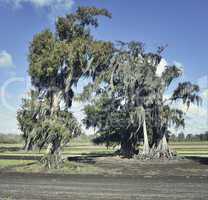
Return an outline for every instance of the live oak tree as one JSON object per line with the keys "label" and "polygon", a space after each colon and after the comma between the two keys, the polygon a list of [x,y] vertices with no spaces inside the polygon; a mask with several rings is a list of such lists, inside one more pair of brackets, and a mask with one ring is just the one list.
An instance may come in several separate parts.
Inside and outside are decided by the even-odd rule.
{"label": "live oak tree", "polygon": [[[29,74],[31,78],[32,84],[35,90],[38,94],[38,101],[41,105],[44,101],[48,107],[47,112],[43,114],[43,119],[40,126],[39,122],[34,121],[31,116],[30,122],[28,124],[23,122],[19,116],[20,126],[25,135],[38,135],[43,143],[48,145],[47,154],[44,161],[48,167],[51,167],[51,162],[55,163],[54,166],[58,166],[60,162],[59,156],[61,143],[63,142],[65,134],[68,130],[67,124],[72,122],[67,120],[73,118],[69,112],[72,102],[74,94],[72,87],[75,86],[81,77],[89,77],[93,80],[108,66],[112,55],[113,49],[111,42],[108,42],[97,40],[93,37],[90,30],[94,27],[94,28],[98,27],[98,16],[104,16],[110,18],[111,14],[106,10],[93,7],[79,7],[75,13],[66,15],[65,17],[59,17],[56,22],[56,28],[55,33],[48,29],[41,32],[35,35],[29,47]],[[24,113],[27,106],[23,102],[23,107],[20,113]],[[49,131],[52,135],[49,139],[45,136]],[[42,109],[41,108],[37,113],[38,117]],[[37,143],[38,140],[33,140],[33,144]]]}
{"label": "live oak tree", "polygon": [[[160,75],[158,72],[158,66],[162,59],[162,55],[163,47],[158,48],[158,51],[154,53],[146,53],[142,43],[135,42],[125,43],[120,43],[120,48],[118,48],[111,60],[111,65],[97,77],[96,84],[89,84],[79,98],[82,100],[88,99],[92,94],[95,99],[90,105],[85,107],[86,117],[83,122],[89,127],[97,127],[97,137],[94,141],[97,143],[105,143],[108,145],[120,144],[121,147],[120,152],[123,156],[131,157],[138,153],[140,157],[158,158],[161,157],[171,157],[172,155],[167,143],[166,136],[169,132],[169,128],[173,126],[178,127],[185,126],[184,117],[185,113],[178,109],[173,107],[172,103],[180,101],[188,107],[193,103],[199,104],[201,99],[198,95],[199,90],[198,86],[189,82],[180,83],[168,100],[164,98],[166,92],[173,80],[182,75],[182,70],[175,66],[165,66],[165,70]],[[142,138],[144,142],[143,150],[139,153],[138,147]]]}

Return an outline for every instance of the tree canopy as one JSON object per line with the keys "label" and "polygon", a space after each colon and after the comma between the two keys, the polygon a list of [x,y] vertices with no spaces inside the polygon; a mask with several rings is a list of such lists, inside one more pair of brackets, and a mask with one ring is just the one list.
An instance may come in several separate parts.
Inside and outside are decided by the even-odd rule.
{"label": "tree canopy", "polygon": [[[84,109],[86,116],[83,121],[87,128],[94,127],[97,131],[97,136],[94,140],[95,143],[105,143],[107,146],[112,145],[121,145],[120,154],[129,157],[136,155],[143,157],[158,157],[162,156],[170,157],[171,153],[167,144],[166,136],[169,132],[169,128],[172,126],[178,127],[185,126],[184,115],[183,111],[172,107],[172,103],[180,101],[189,108],[191,103],[200,103],[201,99],[198,94],[200,90],[198,86],[189,82],[180,83],[172,93],[169,98],[164,98],[167,90],[174,80],[182,75],[182,70],[176,66],[166,66],[161,75],[158,71],[158,67],[163,59],[162,54],[166,47],[160,47],[154,52],[145,52],[144,43],[134,41],[126,43],[121,41],[114,43],[107,41],[101,41],[93,37],[92,29],[99,27],[99,18],[104,17],[111,18],[111,14],[105,9],[101,9],[93,7],[79,7],[75,12],[59,18],[56,20],[54,32],[48,29],[36,34],[30,44],[28,57],[29,63],[29,74],[31,78],[32,86],[29,97],[23,100],[22,107],[18,110],[17,117],[21,131],[25,140],[25,149],[28,150],[35,148],[41,149],[45,146],[47,146],[46,154],[41,161],[48,167],[58,167],[61,160],[61,148],[70,141],[71,138],[81,134],[82,130],[80,125],[70,111],[74,95],[73,86],[76,86],[78,82],[81,78],[87,78],[92,81],[84,87],[83,93],[75,98],[81,101],[86,101],[91,102]],[[144,144],[141,152],[138,147],[142,141]]]}
{"label": "tree canopy", "polygon": [[80,134],[81,130],[80,126],[69,110],[71,106],[74,94],[72,86],[75,86],[81,77],[91,77],[93,80],[103,70],[109,65],[111,56],[113,51],[113,47],[112,42],[96,40],[91,33],[91,29],[99,26],[98,17],[102,16],[110,18],[111,14],[106,10],[93,7],[79,7],[76,12],[57,19],[55,33],[47,29],[35,35],[29,47],[29,74],[31,79],[34,92],[32,93],[30,98],[23,100],[22,108],[18,112],[17,118],[24,137],[26,142],[25,149],[30,149],[34,146],[41,146],[48,145],[47,154],[44,161],[48,167],[53,165],[57,166],[59,162],[58,159],[60,152],[61,144],[67,143],[71,137]]}
{"label": "tree canopy", "polygon": [[150,143],[151,150],[148,148],[149,144],[147,139],[143,146],[147,149],[141,153],[146,154],[158,154],[158,147],[160,150],[162,142],[167,140],[163,137],[168,134],[170,126],[181,127],[185,126],[184,118],[185,114],[182,110],[171,107],[172,102],[180,101],[189,108],[191,103],[200,103],[201,99],[198,94],[199,90],[198,86],[189,82],[180,83],[168,100],[164,98],[168,88],[175,79],[182,75],[182,70],[176,66],[165,66],[165,70],[159,75],[157,70],[162,58],[162,46],[155,52],[146,52],[142,43],[136,42],[120,43],[111,60],[111,65],[97,77],[97,86],[93,83],[88,85],[80,96],[81,100],[89,99],[90,95],[94,95],[95,100],[89,105],[85,107],[86,116],[84,122],[87,127],[97,127],[97,137],[94,141],[97,143],[105,143],[108,145],[121,144],[120,154],[131,157],[139,152],[138,145],[146,138],[147,130]]}

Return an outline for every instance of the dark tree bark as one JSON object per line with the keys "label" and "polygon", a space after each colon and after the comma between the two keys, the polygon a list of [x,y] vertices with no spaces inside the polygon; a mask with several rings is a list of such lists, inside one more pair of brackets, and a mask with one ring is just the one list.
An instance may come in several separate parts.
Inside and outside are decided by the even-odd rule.
{"label": "dark tree bark", "polygon": [[24,151],[29,151],[33,150],[32,138],[31,137],[27,137],[25,141],[24,148],[23,146]]}
{"label": "dark tree bark", "polygon": [[[41,161],[44,165],[46,167],[50,169],[51,168],[59,168],[61,165],[63,161],[62,155],[61,152],[61,141],[58,139],[54,139],[56,140],[52,141],[49,143],[45,154],[41,160]],[[57,92],[52,92],[51,101],[51,116],[54,115],[56,115],[60,109],[61,93],[61,91]]]}
{"label": "dark tree bark", "polygon": [[129,140],[131,139],[126,139],[128,140],[124,140],[121,142],[120,155],[121,155],[128,158],[132,158],[135,154],[138,154],[138,150],[136,148],[134,144],[135,143]]}

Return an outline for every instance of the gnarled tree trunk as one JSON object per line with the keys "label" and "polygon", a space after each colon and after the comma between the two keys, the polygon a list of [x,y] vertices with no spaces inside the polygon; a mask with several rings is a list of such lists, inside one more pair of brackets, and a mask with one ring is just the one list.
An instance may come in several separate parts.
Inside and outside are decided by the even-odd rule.
{"label": "gnarled tree trunk", "polygon": [[45,167],[50,168],[48,169],[55,168],[60,168],[61,164],[63,163],[63,159],[62,157],[60,145],[54,145],[53,143],[49,143],[47,148],[46,153],[41,160],[41,163],[43,163]]}
{"label": "gnarled tree trunk", "polygon": [[[61,153],[61,141],[51,141],[51,143],[49,143],[45,154],[41,160],[41,161],[44,165],[46,167],[50,169],[51,168],[59,168],[63,160]],[[62,93],[60,91],[58,92],[53,92],[51,98],[51,116],[54,115],[58,114],[57,113],[60,109],[60,105],[61,97]]]}
{"label": "gnarled tree trunk", "polygon": [[32,142],[32,138],[28,136],[25,141],[24,148],[23,146],[24,151],[31,151],[33,148]]}
{"label": "gnarled tree trunk", "polygon": [[134,145],[132,145],[132,143],[127,139],[128,140],[124,140],[121,142],[120,155],[121,155],[127,158],[131,158],[136,154],[139,152],[135,149]]}

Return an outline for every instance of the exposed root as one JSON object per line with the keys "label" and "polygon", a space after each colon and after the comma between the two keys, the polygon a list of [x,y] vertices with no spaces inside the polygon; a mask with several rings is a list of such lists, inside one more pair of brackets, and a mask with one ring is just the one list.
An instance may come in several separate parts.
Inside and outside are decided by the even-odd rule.
{"label": "exposed root", "polygon": [[176,158],[176,153],[170,149],[170,148],[167,142],[166,137],[164,134],[163,138],[162,138],[157,146],[153,145],[149,152],[150,153],[144,153],[144,150],[136,156],[136,158],[144,160],[153,159],[162,159],[160,160],[170,159],[168,160]]}

